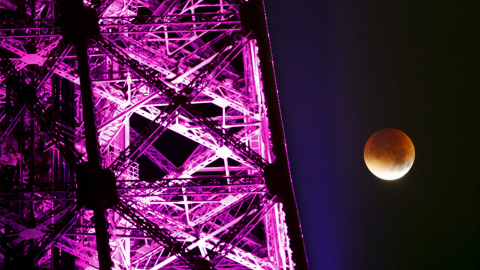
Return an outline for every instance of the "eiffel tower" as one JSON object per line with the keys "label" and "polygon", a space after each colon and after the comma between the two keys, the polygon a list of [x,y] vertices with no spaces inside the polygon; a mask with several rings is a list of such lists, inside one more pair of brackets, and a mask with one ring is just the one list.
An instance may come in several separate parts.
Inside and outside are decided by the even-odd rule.
{"label": "eiffel tower", "polygon": [[263,2],[258,0],[0,0],[0,269],[116,269],[120,270],[149,269],[308,269],[298,214],[290,176]]}

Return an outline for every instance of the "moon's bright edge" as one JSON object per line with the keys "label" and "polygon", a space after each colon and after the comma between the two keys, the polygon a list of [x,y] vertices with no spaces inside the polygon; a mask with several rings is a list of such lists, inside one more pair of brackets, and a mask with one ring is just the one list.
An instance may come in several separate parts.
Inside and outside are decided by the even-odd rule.
{"label": "moon's bright edge", "polygon": [[376,132],[369,138],[365,146],[364,155],[365,162],[369,170],[377,177],[384,180],[395,180],[401,178],[412,168],[415,157],[415,150],[412,142],[406,134],[399,130],[390,128],[388,129],[383,129]]}

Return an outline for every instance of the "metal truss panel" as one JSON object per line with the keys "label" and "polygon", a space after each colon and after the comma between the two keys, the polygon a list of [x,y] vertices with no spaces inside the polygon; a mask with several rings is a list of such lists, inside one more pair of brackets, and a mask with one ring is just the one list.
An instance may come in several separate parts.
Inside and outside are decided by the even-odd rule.
{"label": "metal truss panel", "polygon": [[[107,239],[113,269],[264,269],[275,270],[296,268],[281,195],[277,191],[278,180],[269,168],[279,160],[272,141],[272,132],[256,33],[241,10],[250,1],[226,0],[84,0],[86,13],[94,10],[98,17],[93,20],[99,29],[96,35],[87,39],[87,52],[91,83],[94,117],[84,117],[84,96],[79,84],[84,80],[77,57],[79,53],[78,39],[71,43],[67,24],[60,1],[0,1],[0,176],[0,269],[103,269],[99,261],[108,253],[98,252],[96,223],[98,212],[88,201],[101,201],[107,228],[101,239]],[[88,160],[86,122],[96,124],[102,171],[83,171]],[[83,174],[98,177],[96,187],[84,186]]]}

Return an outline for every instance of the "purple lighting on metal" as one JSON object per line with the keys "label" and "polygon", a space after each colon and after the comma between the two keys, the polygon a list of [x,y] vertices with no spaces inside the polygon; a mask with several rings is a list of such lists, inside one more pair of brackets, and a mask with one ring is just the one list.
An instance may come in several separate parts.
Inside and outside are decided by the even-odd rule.
{"label": "purple lighting on metal", "polygon": [[[308,269],[289,172],[270,53],[263,9],[261,1],[198,0],[160,1],[83,1],[86,15],[98,14],[98,32],[81,26],[79,12],[69,19],[62,18],[57,1],[6,1],[0,2],[0,186],[0,269],[152,269]],[[96,21],[84,19],[88,24],[97,25]]]}

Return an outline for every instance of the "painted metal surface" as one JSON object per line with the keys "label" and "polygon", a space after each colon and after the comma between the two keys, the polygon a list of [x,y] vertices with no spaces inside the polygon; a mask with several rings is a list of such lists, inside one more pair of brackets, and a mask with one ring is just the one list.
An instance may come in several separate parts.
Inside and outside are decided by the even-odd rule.
{"label": "painted metal surface", "polygon": [[[294,269],[295,265],[290,245],[283,204],[266,186],[264,169],[277,160],[272,145],[257,44],[254,33],[243,26],[240,9],[243,1],[203,0],[115,0],[111,1],[85,1],[84,5],[97,11],[100,34],[90,41],[87,48],[101,166],[116,175],[116,190],[121,201],[105,211],[113,269],[192,269],[204,261],[217,269]],[[61,19],[56,1],[0,1],[0,108],[1,178],[0,189],[0,265],[5,269],[21,266],[20,256],[37,269],[99,269],[93,212],[79,202],[77,177],[79,164],[87,160],[83,107],[75,48],[62,37]]]}

